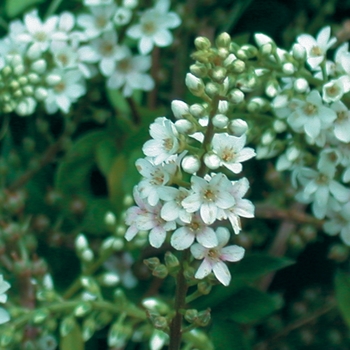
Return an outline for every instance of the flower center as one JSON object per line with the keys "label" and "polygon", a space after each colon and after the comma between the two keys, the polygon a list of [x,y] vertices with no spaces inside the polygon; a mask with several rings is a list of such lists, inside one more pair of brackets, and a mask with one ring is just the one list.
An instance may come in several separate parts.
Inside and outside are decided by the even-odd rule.
{"label": "flower center", "polygon": [[128,59],[124,59],[120,61],[119,60],[118,66],[119,70],[125,73],[127,73],[131,71],[132,70],[132,66],[129,60]]}
{"label": "flower center", "polygon": [[204,192],[204,198],[209,201],[214,201],[215,199],[215,194],[212,190],[208,189]]}
{"label": "flower center", "polygon": [[317,106],[314,105],[310,103],[307,103],[304,108],[303,110],[305,114],[305,115],[310,116],[314,115],[315,113],[316,115],[317,110]]}
{"label": "flower center", "polygon": [[63,67],[64,66],[68,65],[69,61],[69,59],[67,55],[63,53],[62,53],[57,56],[57,60],[62,63]]}
{"label": "flower center", "polygon": [[100,47],[100,52],[101,50],[102,55],[107,56],[111,56],[113,54],[114,50],[114,45],[112,43],[108,42],[103,42]]}
{"label": "flower center", "polygon": [[46,41],[47,39],[47,34],[43,31],[39,31],[35,33],[34,37],[37,41],[42,42]]}
{"label": "flower center", "polygon": [[66,86],[64,82],[61,81],[61,82],[54,86],[54,90],[59,93],[61,93],[65,90]]}
{"label": "flower center", "polygon": [[232,148],[225,148],[222,154],[222,157],[221,157],[223,161],[228,162],[228,163],[233,161],[236,155],[236,154],[233,150]]}
{"label": "flower center", "polygon": [[332,96],[333,97],[338,95],[341,91],[340,87],[335,84],[331,85],[333,86],[328,87],[325,89],[327,93],[328,96]]}
{"label": "flower center", "polygon": [[103,28],[107,25],[108,21],[106,17],[102,16],[99,16],[97,17],[95,22],[97,27],[102,28]]}
{"label": "flower center", "polygon": [[145,22],[147,23],[143,23],[142,28],[143,32],[146,34],[151,35],[155,33],[156,31],[156,27],[154,23],[152,22]]}
{"label": "flower center", "polygon": [[310,56],[313,57],[321,56],[322,55],[322,51],[320,47],[318,46],[313,46],[311,50],[310,51]]}
{"label": "flower center", "polygon": [[348,119],[348,115],[347,111],[341,111],[337,113],[337,121],[340,122],[344,121]]}
{"label": "flower center", "polygon": [[207,253],[208,257],[213,260],[218,260],[218,259],[220,255],[217,249],[213,248],[211,249],[209,249]]}
{"label": "flower center", "polygon": [[163,147],[166,149],[164,150],[170,151],[173,147],[174,144],[172,139],[170,138],[166,138],[168,139],[164,139],[163,142]]}
{"label": "flower center", "polygon": [[316,180],[317,184],[322,185],[324,185],[328,183],[329,182],[329,178],[325,175],[324,174],[320,174]]}

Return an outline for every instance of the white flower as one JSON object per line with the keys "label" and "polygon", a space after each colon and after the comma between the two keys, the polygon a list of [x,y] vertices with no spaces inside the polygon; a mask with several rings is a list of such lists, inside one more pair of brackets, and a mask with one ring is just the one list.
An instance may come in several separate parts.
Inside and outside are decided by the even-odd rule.
{"label": "white flower", "polygon": [[178,152],[179,148],[178,133],[175,126],[173,122],[168,119],[164,117],[159,117],[150,126],[150,134],[154,140],[148,140],[144,145],[142,149],[145,155],[153,158],[154,164],[159,164],[167,160],[170,156],[175,154]]}
{"label": "white flower", "polygon": [[148,91],[152,90],[154,86],[154,82],[150,75],[144,73],[150,68],[151,64],[151,60],[149,56],[132,56],[130,50],[124,59],[117,62],[115,70],[107,81],[107,86],[112,89],[118,89],[123,87],[123,94],[128,97],[132,95],[133,90],[141,90]]}
{"label": "white flower", "polygon": [[154,45],[161,47],[169,46],[172,43],[173,39],[172,35],[168,29],[175,28],[180,25],[181,21],[178,15],[173,12],[169,12],[170,2],[169,0],[158,0],[154,8],[146,10],[141,16],[140,23],[132,26],[127,31],[127,35],[135,39],[139,39],[138,47],[141,54],[146,55],[151,51]]}
{"label": "white flower", "polygon": [[87,14],[82,14],[78,15],[77,20],[78,25],[84,29],[84,33],[86,37],[91,39],[97,37],[103,33],[109,31],[113,30],[113,26],[112,17],[115,12],[116,7],[113,3],[109,5],[93,6],[89,8],[92,14],[93,15]]}
{"label": "white flower", "polygon": [[204,223],[198,214],[192,216],[192,221],[177,229],[174,232],[171,236],[171,244],[175,249],[179,250],[183,250],[189,248],[193,243],[195,239],[203,246],[207,248],[212,248],[217,246],[218,242],[217,237],[213,229]]}
{"label": "white flower", "polygon": [[349,91],[350,91],[350,79],[347,75],[343,75],[337,79],[333,80],[330,81],[323,86],[323,100],[328,103],[333,102],[340,100],[343,95]]}
{"label": "white flower", "polygon": [[320,31],[315,39],[310,34],[304,34],[300,35],[297,39],[298,43],[302,45],[306,49],[307,55],[307,61],[311,68],[314,69],[320,65],[320,64],[325,58],[326,53],[329,48],[336,42],[336,38],[330,38],[331,33],[331,29],[328,25]]}
{"label": "white flower", "polygon": [[136,162],[136,168],[144,178],[138,185],[138,189],[140,193],[140,198],[147,198],[149,204],[153,206],[157,204],[160,198],[159,199],[158,189],[167,184],[168,184],[172,177],[175,173],[177,166],[173,163],[167,164],[163,164],[155,165],[145,159],[140,158]]}
{"label": "white flower", "polygon": [[118,7],[113,18],[114,22],[117,26],[123,26],[127,24],[131,21],[132,17],[132,10],[126,7]]}
{"label": "white flower", "polygon": [[[0,303],[5,303],[7,300],[7,295],[4,293],[10,288],[10,284],[3,279],[3,275],[0,275]],[[5,309],[1,308],[0,309],[0,324],[2,324],[9,321],[10,319],[10,317],[8,313]]]}
{"label": "white flower", "polygon": [[293,113],[290,114],[287,120],[291,127],[297,132],[305,132],[307,136],[314,140],[318,137],[322,129],[326,129],[332,125],[332,123],[336,118],[336,113],[331,109],[323,105],[321,96],[318,91],[312,90],[307,96],[305,101],[294,99],[292,100],[298,104]]}
{"label": "white flower", "polygon": [[84,0],[84,2],[83,2],[85,6],[95,6],[108,5],[113,3],[113,0]]}
{"label": "white flower", "polygon": [[231,207],[227,209],[220,209],[221,215],[220,219],[224,219],[228,218],[231,224],[236,235],[242,230],[241,224],[240,217],[253,218],[255,209],[253,203],[249,200],[241,198],[245,195],[249,188],[249,182],[245,177],[237,181],[232,181],[232,186],[229,192],[235,199],[235,204]]}
{"label": "white flower", "polygon": [[299,181],[304,187],[302,191],[298,193],[296,197],[298,201],[305,203],[312,202],[312,209],[313,213],[318,219],[322,219],[325,217],[331,196],[332,194],[334,198],[341,202],[346,202],[349,198],[349,190],[338,182],[334,180],[331,173],[326,174],[323,172],[318,172],[312,169],[304,167],[300,169],[298,176]]}
{"label": "white flower", "polygon": [[323,227],[326,233],[333,236],[339,233],[341,238],[346,245],[350,246],[350,202],[342,204],[338,210],[333,210],[327,215],[330,216],[330,220],[324,223]]}
{"label": "white flower", "polygon": [[160,186],[157,191],[159,198],[165,202],[161,210],[161,216],[164,220],[169,221],[175,220],[179,218],[182,221],[187,223],[191,222],[192,214],[188,213],[181,204],[183,199],[184,199],[189,195],[189,191],[185,188],[181,187],[177,189],[173,187],[167,186]]}
{"label": "white flower", "polygon": [[338,101],[333,103],[330,107],[330,108],[336,112],[337,116],[337,117],[333,124],[334,128],[334,134],[336,138],[340,141],[347,143],[350,142],[350,112],[346,105],[342,102]]}
{"label": "white flower", "polygon": [[99,62],[99,68],[101,72],[104,76],[110,76],[116,68],[116,62],[124,58],[128,55],[128,49],[125,47],[117,44],[117,35],[115,31],[103,32],[102,36],[91,41],[90,45],[82,46],[84,47],[79,48],[79,55],[81,60],[91,63]]}
{"label": "white flower", "polygon": [[68,70],[70,71],[57,72],[61,77],[61,81],[52,88],[48,90],[48,96],[45,101],[46,110],[49,114],[53,114],[59,109],[65,113],[68,113],[71,104],[77,101],[78,98],[85,94],[86,91],[83,78],[81,73],[77,70]]}
{"label": "white flower", "polygon": [[223,165],[234,173],[240,173],[242,170],[242,166],[241,162],[248,160],[256,155],[255,151],[251,148],[244,148],[246,141],[246,134],[239,137],[232,136],[226,133],[220,134],[215,134],[212,140],[212,146],[213,150],[220,159],[220,165]]}
{"label": "white flower", "polygon": [[24,15],[24,20],[26,31],[18,35],[17,38],[18,41],[31,44],[29,50],[33,52],[38,53],[46,51],[49,47],[51,40],[66,40],[67,38],[66,34],[61,32],[57,31],[58,17],[56,16],[51,16],[43,23],[39,17],[37,10],[34,10]]}
{"label": "white flower", "polygon": [[206,248],[197,243],[193,244],[190,249],[193,256],[197,259],[203,259],[203,260],[196,273],[194,278],[202,279],[209,275],[212,270],[216,277],[223,285],[228,286],[230,282],[231,278],[229,270],[224,262],[227,261],[235,262],[241,260],[244,255],[244,248],[234,245],[223,247],[228,243],[230,236],[229,232],[226,228],[220,227],[216,230],[218,245],[212,248]]}
{"label": "white flower", "polygon": [[138,191],[135,187],[134,194],[135,201],[139,205],[129,208],[126,213],[126,224],[130,226],[125,234],[125,238],[129,241],[134,238],[137,233],[142,230],[150,230],[149,239],[151,246],[158,248],[163,244],[166,238],[166,232],[176,229],[176,225],[175,221],[165,221],[160,217],[161,207],[159,203],[155,206],[151,206],[143,201],[139,195]]}
{"label": "white flower", "polygon": [[227,209],[233,206],[235,203],[234,197],[229,192],[232,185],[225,175],[221,173],[215,175],[208,181],[195,175],[191,177],[191,186],[192,190],[190,195],[182,201],[182,205],[188,212],[193,213],[200,209],[200,214],[202,219],[206,224],[210,225],[217,219],[218,209]]}

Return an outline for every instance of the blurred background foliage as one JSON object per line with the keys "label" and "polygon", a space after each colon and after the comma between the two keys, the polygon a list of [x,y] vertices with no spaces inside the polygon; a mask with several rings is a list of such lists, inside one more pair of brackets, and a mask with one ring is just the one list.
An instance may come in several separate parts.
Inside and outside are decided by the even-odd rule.
{"label": "blurred background foliage", "polygon": [[[227,30],[238,44],[252,42],[253,33],[261,32],[273,37],[278,46],[289,49],[296,36],[305,32],[315,35],[321,27],[328,25],[346,41],[350,38],[350,0],[299,0],[293,1],[271,0],[190,0],[172,2],[172,8],[180,14],[184,23],[174,33],[176,39],[172,47],[154,51],[152,73],[157,83],[156,89],[147,95],[133,94],[136,106],[127,101],[118,91],[106,91],[103,78],[97,77],[88,82],[87,95],[75,104],[67,116],[56,114],[48,117],[43,110],[38,110],[34,116],[24,118],[12,114],[9,120],[9,131],[1,140],[0,176],[2,187],[0,201],[7,215],[1,222],[14,221],[21,227],[30,216],[30,229],[26,239],[38,243],[31,250],[46,261],[54,278],[56,288],[63,293],[81,272],[79,260],[74,251],[74,238],[83,231],[97,251],[101,240],[110,234],[110,227],[104,220],[106,212],[111,211],[122,221],[120,214],[125,208],[124,197],[130,194],[139,177],[133,163],[141,156],[142,144],[149,138],[148,126],[156,117],[164,115],[170,117],[170,101],[175,98],[191,103],[197,101],[185,89],[184,78],[190,64],[194,38],[202,34],[213,40],[218,33]],[[273,159],[268,161],[251,161],[247,163],[245,173],[252,185],[248,198],[258,204],[256,219],[243,222],[244,230],[234,241],[247,249],[247,256],[239,263],[230,267],[233,280],[229,287],[216,286],[210,294],[192,303],[193,308],[211,308],[213,321],[207,328],[216,349],[290,350],[294,349],[345,350],[350,348],[350,281],[348,273],[338,271],[349,270],[349,250],[336,238],[326,236],[311,220],[296,221],[292,213],[305,210],[293,202],[293,192],[288,186],[288,175],[276,173]],[[133,272],[140,283],[128,292],[128,297],[137,303],[140,297],[153,293],[171,301],[174,285],[169,281],[160,282],[142,264],[142,259],[165,252],[148,249],[133,248]],[[35,6],[44,14],[51,5],[59,4],[56,13],[67,10],[78,14],[83,8],[81,1],[17,0],[5,0],[0,3],[1,37],[7,33],[7,23]],[[86,345],[86,350],[106,349],[107,326],[98,331]],[[125,349],[145,349],[147,345],[131,343]],[[276,235],[283,238],[276,246]],[[69,344],[60,346],[64,350],[69,349]],[[335,298],[340,303],[337,310]],[[259,203],[265,203],[260,211]]]}

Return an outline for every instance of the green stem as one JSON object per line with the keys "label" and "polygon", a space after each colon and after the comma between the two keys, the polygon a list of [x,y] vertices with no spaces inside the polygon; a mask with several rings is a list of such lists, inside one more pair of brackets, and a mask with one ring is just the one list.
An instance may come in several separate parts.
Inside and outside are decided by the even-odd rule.
{"label": "green stem", "polygon": [[185,265],[189,259],[190,255],[189,248],[183,252],[181,263],[181,269],[177,275],[176,282],[175,308],[175,315],[170,325],[170,337],[169,350],[179,350],[181,345],[182,337],[182,323],[183,317],[180,310],[184,309],[186,302],[186,297],[188,286],[184,274],[184,269]]}
{"label": "green stem", "polygon": [[197,290],[190,295],[186,297],[186,304],[187,304],[200,297],[203,295],[200,291]]}
{"label": "green stem", "polygon": [[48,18],[56,12],[58,7],[59,7],[62,1],[63,0],[53,0],[50,5],[44,17],[46,19]]}

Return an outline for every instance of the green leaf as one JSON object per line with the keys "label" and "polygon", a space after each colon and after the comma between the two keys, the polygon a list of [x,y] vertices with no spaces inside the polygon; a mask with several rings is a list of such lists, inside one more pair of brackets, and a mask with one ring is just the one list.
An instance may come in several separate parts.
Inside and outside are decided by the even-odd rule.
{"label": "green leaf", "polygon": [[97,144],[96,148],[95,153],[97,164],[101,172],[106,176],[110,170],[111,167],[113,163],[113,161],[116,156],[118,152],[115,141],[111,138],[107,138],[103,140],[102,140]]}
{"label": "green leaf", "polygon": [[279,298],[250,287],[247,287],[240,290],[236,293],[226,302],[221,304],[218,312],[222,315],[226,315],[231,320],[241,324],[245,324],[259,321],[274,312],[282,306]]}
{"label": "green leaf", "polygon": [[56,175],[55,184],[56,188],[65,194],[74,195],[80,195],[85,196],[90,194],[90,173],[95,161],[95,151],[96,145],[106,139],[107,133],[103,131],[95,131],[87,134],[80,138],[72,147],[69,151],[64,160],[60,162]]}
{"label": "green leaf", "polygon": [[245,338],[241,328],[237,323],[227,320],[225,320],[219,317],[213,317],[213,324],[210,333],[211,338],[214,344],[215,350],[228,350],[226,349],[235,350],[249,350],[250,348],[248,342]]}
{"label": "green leaf", "polygon": [[26,1],[20,0],[6,0],[5,5],[5,7],[6,15],[10,18],[17,16],[22,13],[28,8],[33,5],[35,5],[43,2],[46,0],[24,0]]}
{"label": "green leaf", "polygon": [[335,291],[338,307],[342,315],[344,320],[349,328],[350,328],[350,276],[344,272],[338,271],[335,277]]}
{"label": "green leaf", "polygon": [[[69,324],[69,332],[62,332],[66,335],[63,335],[61,330],[60,346],[60,350],[84,350],[84,342],[82,337],[81,330],[79,326],[76,321],[72,318],[71,317]],[[61,324],[61,328],[62,330],[62,326]]]}

